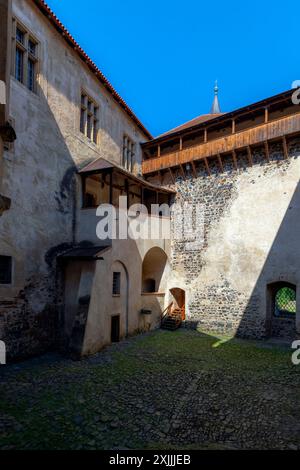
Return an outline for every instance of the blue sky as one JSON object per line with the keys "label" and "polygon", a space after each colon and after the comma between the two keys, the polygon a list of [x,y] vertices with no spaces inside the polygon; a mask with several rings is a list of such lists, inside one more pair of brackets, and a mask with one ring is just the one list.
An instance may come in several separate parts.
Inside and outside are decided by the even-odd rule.
{"label": "blue sky", "polygon": [[48,0],[49,5],[134,111],[153,135],[157,135],[201,114],[209,112],[212,103],[214,80],[218,79],[220,90],[219,94],[222,111],[227,112],[289,89],[293,80],[300,79],[299,62],[298,3],[293,0],[278,1],[262,0],[240,1],[235,0],[204,2],[197,0],[84,0]]}

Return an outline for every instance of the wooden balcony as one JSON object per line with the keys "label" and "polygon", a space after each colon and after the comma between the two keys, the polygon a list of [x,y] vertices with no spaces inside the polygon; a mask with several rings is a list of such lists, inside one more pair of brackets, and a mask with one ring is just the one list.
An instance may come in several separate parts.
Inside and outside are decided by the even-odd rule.
{"label": "wooden balcony", "polygon": [[145,175],[169,168],[182,165],[191,162],[199,160],[205,160],[211,157],[216,157],[220,158],[222,154],[229,153],[233,153],[235,159],[235,151],[247,149],[251,156],[251,146],[256,146],[260,144],[267,146],[269,141],[278,140],[282,140],[285,155],[287,157],[286,138],[295,134],[300,133],[300,113],[297,113],[258,125],[255,127],[240,131],[221,138],[216,139],[187,148],[162,155],[157,157],[144,160],[142,166],[143,174]]}

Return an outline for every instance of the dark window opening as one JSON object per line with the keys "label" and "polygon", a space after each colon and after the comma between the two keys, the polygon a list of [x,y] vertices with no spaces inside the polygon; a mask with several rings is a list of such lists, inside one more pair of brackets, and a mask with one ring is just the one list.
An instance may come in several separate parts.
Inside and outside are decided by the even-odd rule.
{"label": "dark window opening", "polygon": [[289,283],[278,288],[275,293],[274,304],[274,315],[277,317],[294,317],[296,313],[296,289],[292,286]]}
{"label": "dark window opening", "polygon": [[11,284],[12,280],[12,258],[9,256],[0,256],[0,284]]}
{"label": "dark window opening", "polygon": [[120,315],[116,315],[111,318],[111,341],[112,343],[121,341],[120,340]]}
{"label": "dark window opening", "polygon": [[156,291],[156,283],[155,279],[147,279],[143,281],[143,293],[155,293]]}
{"label": "dark window opening", "polygon": [[119,272],[114,272],[113,275],[113,295],[120,295],[121,283],[121,273]]}

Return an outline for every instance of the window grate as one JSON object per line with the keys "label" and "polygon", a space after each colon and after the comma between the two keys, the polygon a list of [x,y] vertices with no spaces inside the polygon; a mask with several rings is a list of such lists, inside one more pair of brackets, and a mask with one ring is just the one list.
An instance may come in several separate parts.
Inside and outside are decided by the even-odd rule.
{"label": "window grate", "polygon": [[296,292],[294,288],[288,287],[281,287],[277,292],[275,298],[275,316],[290,316],[296,314]]}
{"label": "window grate", "polygon": [[119,272],[114,272],[113,275],[113,295],[120,295],[120,289],[121,273]]}

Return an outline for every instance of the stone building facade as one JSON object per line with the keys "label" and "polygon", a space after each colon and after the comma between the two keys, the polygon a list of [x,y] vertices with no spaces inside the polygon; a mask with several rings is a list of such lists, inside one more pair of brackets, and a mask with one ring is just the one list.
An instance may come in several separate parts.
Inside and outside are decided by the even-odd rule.
{"label": "stone building facade", "polygon": [[[233,116],[220,114],[216,96],[213,112],[155,140],[91,60],[79,46],[43,0],[0,0],[0,40],[5,46],[0,53],[0,79],[5,87],[5,103],[0,104],[1,201],[5,210],[0,220],[0,340],[5,341],[9,359],[14,360],[56,348],[70,353],[75,357],[94,353],[113,340],[158,326],[163,312],[173,303],[182,313],[182,319],[205,330],[255,337],[271,335],[293,337],[300,328],[299,307],[300,284],[299,219],[299,199],[298,195],[300,135],[299,110],[291,106],[289,94],[239,110]],[[184,203],[192,203],[195,215],[199,206],[204,220],[202,246],[192,249],[185,238],[134,240],[101,240],[95,235],[98,221],[96,206],[104,202],[115,204],[119,195],[126,195],[133,203],[173,203],[173,228],[179,224]],[[274,294],[281,287],[292,286],[297,296],[297,313],[293,316],[274,316]],[[198,222],[192,216],[185,222],[192,230]],[[245,132],[254,138],[241,145]],[[224,147],[236,139],[229,150]],[[117,207],[117,219],[123,216]],[[215,152],[210,152],[213,145],[218,147]]]}
{"label": "stone building facade", "polygon": [[[137,176],[141,170],[142,152],[139,143],[149,139],[150,135],[130,109],[67,31],[43,1],[12,0],[11,12],[1,30],[11,63],[8,72],[10,100],[6,113],[9,119],[14,123],[17,139],[12,145],[6,146],[3,155],[3,192],[11,201],[10,210],[4,213],[0,221],[0,261],[6,262],[7,277],[0,285],[0,338],[5,341],[9,358],[18,358],[40,353],[57,345],[62,320],[61,316],[63,299],[63,275],[58,273],[57,262],[59,255],[83,242],[94,243],[87,237],[77,236],[79,220],[83,213],[81,178],[77,172],[90,162],[103,157],[116,164],[122,165],[125,143],[128,151],[128,142],[132,142],[130,171]],[[1,8],[8,2],[1,1]]]}

